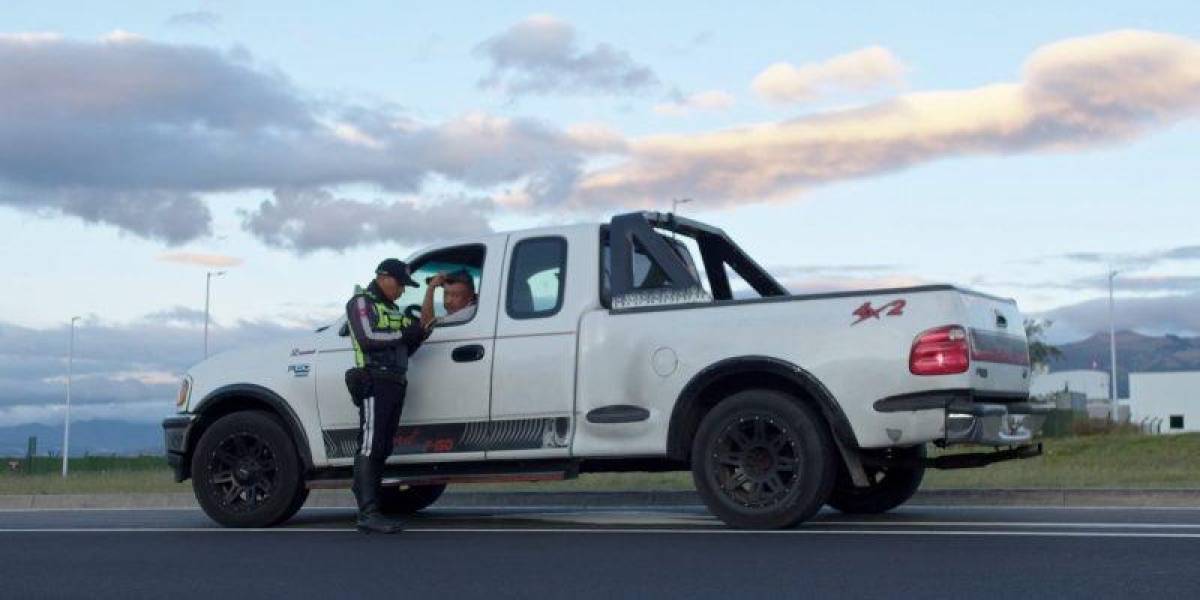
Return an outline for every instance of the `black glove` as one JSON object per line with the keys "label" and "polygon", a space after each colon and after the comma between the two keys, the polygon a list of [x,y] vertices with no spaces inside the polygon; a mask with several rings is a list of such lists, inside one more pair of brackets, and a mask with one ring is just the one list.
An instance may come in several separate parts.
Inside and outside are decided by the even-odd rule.
{"label": "black glove", "polygon": [[423,341],[429,337],[431,330],[426,330],[422,325],[419,319],[415,319],[402,329],[402,337],[405,341],[410,355],[414,353]]}

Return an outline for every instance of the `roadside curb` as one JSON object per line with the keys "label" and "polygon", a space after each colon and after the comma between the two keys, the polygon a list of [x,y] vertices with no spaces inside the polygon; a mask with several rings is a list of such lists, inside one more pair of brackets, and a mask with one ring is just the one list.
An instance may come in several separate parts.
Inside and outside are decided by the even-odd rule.
{"label": "roadside curb", "polygon": [[[920,491],[906,506],[1008,506],[1200,508],[1200,489],[999,489],[993,490],[946,489]],[[699,497],[694,491],[616,491],[612,492],[449,492],[435,506],[460,508],[501,506],[510,507],[560,506],[580,508],[693,506],[703,505]],[[135,509],[198,508],[192,493],[131,493],[127,494],[54,495],[0,495],[0,510],[41,509]],[[354,502],[349,490],[314,490],[305,506],[329,508],[353,508]]]}

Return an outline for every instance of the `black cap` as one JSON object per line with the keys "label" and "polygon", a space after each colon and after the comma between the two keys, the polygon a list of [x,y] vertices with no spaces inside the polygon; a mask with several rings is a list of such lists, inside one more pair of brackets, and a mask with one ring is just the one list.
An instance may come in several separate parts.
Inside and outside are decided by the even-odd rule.
{"label": "black cap", "polygon": [[394,258],[388,258],[381,262],[375,271],[377,275],[384,274],[392,276],[403,285],[414,287],[420,287],[411,277],[409,268],[405,262]]}

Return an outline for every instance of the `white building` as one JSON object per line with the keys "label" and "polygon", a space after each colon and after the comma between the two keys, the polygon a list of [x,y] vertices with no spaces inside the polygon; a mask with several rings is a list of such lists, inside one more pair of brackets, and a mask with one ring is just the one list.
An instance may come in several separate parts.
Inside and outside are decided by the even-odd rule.
{"label": "white building", "polygon": [[1200,430],[1200,371],[1182,371],[1178,372],[1130,373],[1130,394],[1129,403],[1132,423],[1136,423],[1160,421],[1160,426],[1156,429],[1164,433],[1195,432]]}
{"label": "white building", "polygon": [[1046,373],[1033,372],[1030,392],[1032,396],[1041,397],[1064,391],[1082,393],[1089,400],[1109,400],[1109,382],[1110,374],[1106,371],[1090,370],[1069,370]]}

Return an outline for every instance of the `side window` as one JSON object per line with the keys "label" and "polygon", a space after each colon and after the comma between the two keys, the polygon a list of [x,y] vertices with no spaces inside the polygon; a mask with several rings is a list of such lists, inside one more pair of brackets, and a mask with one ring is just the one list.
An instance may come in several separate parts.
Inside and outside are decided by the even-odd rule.
{"label": "side window", "polygon": [[[486,251],[486,247],[481,245],[470,245],[439,250],[417,258],[412,264],[412,277],[419,287],[406,289],[396,303],[403,308],[413,305],[419,308],[425,296],[428,280],[439,274],[445,275],[448,280],[447,286],[434,291],[433,306],[435,317],[442,318],[453,312],[462,311],[477,303]],[[468,318],[452,324],[462,324],[472,320]]]}
{"label": "side window", "polygon": [[510,317],[516,319],[545,318],[558,313],[563,303],[567,250],[566,240],[560,237],[544,237],[521,240],[514,248],[508,276],[506,310]]}

